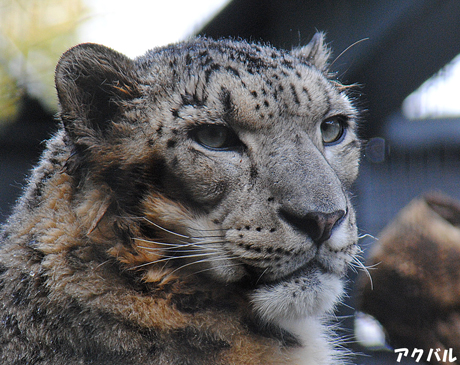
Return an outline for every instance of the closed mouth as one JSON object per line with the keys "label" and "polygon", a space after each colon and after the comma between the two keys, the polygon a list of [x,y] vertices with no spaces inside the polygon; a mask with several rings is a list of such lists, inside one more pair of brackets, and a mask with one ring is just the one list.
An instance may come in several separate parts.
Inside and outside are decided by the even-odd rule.
{"label": "closed mouth", "polygon": [[275,286],[284,283],[293,282],[297,279],[308,276],[314,272],[329,273],[318,261],[314,260],[310,260],[309,262],[286,275],[272,279],[270,278],[264,278],[263,271],[260,275],[256,273],[253,268],[246,266],[248,274],[244,280],[243,286],[244,285],[252,289],[255,289],[262,286]]}
{"label": "closed mouth", "polygon": [[321,266],[320,263],[315,260],[308,261],[308,263],[292,272],[289,274],[274,280],[268,281],[263,284],[268,285],[275,285],[280,284],[286,282],[290,282],[294,281],[299,278],[307,276],[312,273],[320,271],[322,273],[327,273],[326,269]]}
{"label": "closed mouth", "polygon": [[[246,274],[241,283],[243,286],[251,289],[255,289],[262,286],[273,286],[285,283],[293,282],[297,279],[307,277],[314,273],[319,274],[329,274],[341,277],[343,276],[342,270],[337,271],[327,265],[327,260],[324,263],[321,256],[317,251],[316,254],[305,263],[294,270],[281,276],[273,275],[273,271],[270,272],[266,269],[255,267],[247,263],[241,264],[245,267]],[[335,250],[329,249],[328,252],[334,257],[341,253],[346,254],[357,244],[353,243],[339,250]],[[340,256],[335,258],[340,259]]]}

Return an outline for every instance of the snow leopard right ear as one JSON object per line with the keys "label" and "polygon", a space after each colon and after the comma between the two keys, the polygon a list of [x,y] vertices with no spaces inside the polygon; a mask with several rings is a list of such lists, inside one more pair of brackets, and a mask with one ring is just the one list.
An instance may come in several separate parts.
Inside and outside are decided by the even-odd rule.
{"label": "snow leopard right ear", "polygon": [[303,60],[319,69],[320,71],[325,72],[327,71],[329,57],[330,59],[331,52],[329,48],[325,43],[325,38],[324,33],[320,32],[316,33],[308,44],[302,47],[291,50],[291,54]]}
{"label": "snow leopard right ear", "polygon": [[55,81],[60,107],[60,116],[66,130],[74,142],[79,144],[91,137],[93,143],[97,140],[101,140],[110,128],[111,123],[120,112],[120,108],[124,101],[136,98],[140,95],[138,78],[134,70],[134,62],[127,57],[111,49],[101,45],[86,43],[74,47],[64,53],[57,65],[55,75]]}

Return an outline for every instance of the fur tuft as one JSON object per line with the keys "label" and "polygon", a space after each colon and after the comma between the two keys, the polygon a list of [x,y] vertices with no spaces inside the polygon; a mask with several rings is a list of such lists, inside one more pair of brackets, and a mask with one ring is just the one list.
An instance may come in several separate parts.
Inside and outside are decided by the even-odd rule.
{"label": "fur tuft", "polygon": [[328,67],[328,61],[331,55],[331,51],[330,50],[325,43],[325,38],[324,33],[318,32],[313,37],[309,43],[305,46],[294,49],[291,53],[295,56],[303,59],[317,68],[322,72],[326,72]]}

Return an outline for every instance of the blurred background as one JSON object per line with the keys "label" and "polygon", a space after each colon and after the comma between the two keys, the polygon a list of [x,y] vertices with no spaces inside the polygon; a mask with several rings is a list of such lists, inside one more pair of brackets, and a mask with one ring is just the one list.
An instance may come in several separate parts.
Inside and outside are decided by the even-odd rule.
{"label": "blurred background", "polygon": [[[364,116],[360,133],[365,141],[360,176],[355,186],[355,201],[361,234],[375,235],[413,198],[427,191],[438,190],[460,200],[460,56],[460,0],[284,0],[129,0],[0,0],[0,222],[5,221],[24,184],[28,171],[37,161],[43,146],[41,142],[57,129],[54,117],[57,107],[53,79],[54,67],[63,51],[78,43],[90,41],[105,44],[133,58],[150,49],[199,34],[215,38],[232,36],[270,44],[286,49],[306,44],[317,30],[325,31],[336,58],[332,68],[343,83],[359,83],[356,93]],[[363,352],[356,359],[357,364],[395,364],[395,353],[378,344],[377,335],[361,328],[361,345],[357,343],[354,334],[353,287],[351,296],[340,312],[340,319],[353,350]],[[360,240],[364,250],[372,245],[373,238],[367,237]]]}

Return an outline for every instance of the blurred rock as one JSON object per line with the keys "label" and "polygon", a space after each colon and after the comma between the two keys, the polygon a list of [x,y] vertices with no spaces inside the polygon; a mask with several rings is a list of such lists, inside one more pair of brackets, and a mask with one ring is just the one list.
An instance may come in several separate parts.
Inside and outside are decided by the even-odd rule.
{"label": "blurred rock", "polygon": [[[358,309],[376,318],[384,327],[388,335],[388,341],[393,348],[408,348],[411,354],[414,348],[424,350],[424,361],[431,349],[441,349],[440,355],[451,348],[453,356],[460,358],[460,202],[439,193],[431,193],[421,198],[415,199],[398,214],[394,220],[381,233],[366,262],[367,266],[376,265],[376,269],[371,269],[372,283],[366,275],[361,274],[357,281],[358,293]],[[439,363],[435,356],[431,356],[431,363]],[[450,364],[460,364],[458,360]]]}

